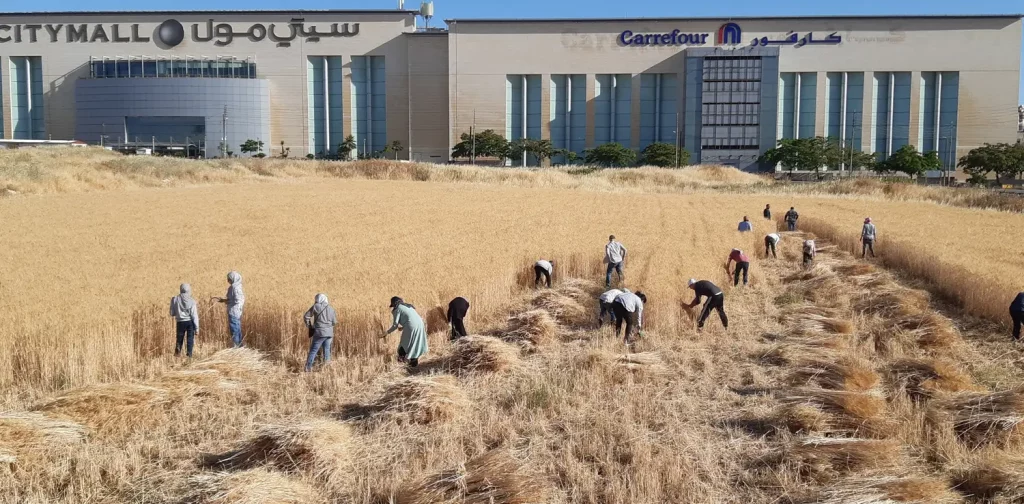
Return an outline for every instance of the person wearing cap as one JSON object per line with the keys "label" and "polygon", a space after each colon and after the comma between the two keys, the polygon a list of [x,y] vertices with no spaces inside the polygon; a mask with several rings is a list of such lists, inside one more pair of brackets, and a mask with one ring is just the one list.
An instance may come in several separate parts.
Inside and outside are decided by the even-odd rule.
{"label": "person wearing cap", "polygon": [[305,313],[303,319],[308,330],[311,342],[305,367],[306,372],[312,371],[314,361],[322,349],[322,363],[327,364],[331,359],[331,348],[334,335],[334,328],[337,323],[337,315],[334,308],[330,306],[327,295],[319,292],[315,297],[315,302]]}
{"label": "person wearing cap", "polygon": [[876,228],[869,216],[864,221],[861,237],[862,245],[862,258],[867,256],[865,255],[869,249],[874,258],[875,256],[873,245],[876,239]]}
{"label": "person wearing cap", "polygon": [[197,304],[191,294],[190,284],[182,283],[179,289],[179,295],[172,298],[170,305],[170,316],[175,318],[176,326],[176,342],[174,356],[179,356],[187,336],[187,345],[186,354],[187,358],[192,358],[195,337],[199,329],[199,317]]}
{"label": "person wearing cap", "polygon": [[1022,324],[1024,324],[1024,292],[1020,292],[1013,301],[1010,306],[1010,314],[1013,325],[1013,339],[1016,343],[1020,341]]}
{"label": "person wearing cap", "polygon": [[692,308],[699,304],[702,297],[706,298],[703,308],[697,322],[698,330],[702,329],[712,310],[717,310],[724,328],[728,329],[728,318],[724,309],[724,295],[721,289],[711,282],[706,280],[698,281],[692,278],[688,281],[688,285],[695,293],[695,298],[687,307]]}
{"label": "person wearing cap", "polygon": [[626,289],[611,289],[606,291],[599,296],[599,327],[603,326],[604,319],[607,314],[610,322],[614,322],[617,320],[613,310],[613,303],[617,296],[625,292],[630,292]]}
{"label": "person wearing cap", "polygon": [[769,220],[771,220],[772,216],[771,213],[770,204],[766,204],[766,205],[763,211],[763,215],[764,219]]}
{"label": "person wearing cap", "polygon": [[631,344],[634,339],[633,337],[634,331],[638,332],[642,331],[643,323],[643,314],[644,304],[647,300],[646,296],[642,292],[632,293],[628,291],[624,291],[616,296],[612,304],[612,310],[614,314],[616,322],[616,336],[619,336],[624,321],[626,325],[624,340],[626,344]]}
{"label": "person wearing cap", "polygon": [[744,216],[742,221],[738,224],[738,232],[748,232],[752,231],[752,225],[747,216]]}
{"label": "person wearing cap", "polygon": [[604,261],[607,265],[606,274],[606,287],[610,287],[611,283],[611,278],[613,270],[616,272],[620,283],[624,280],[623,265],[624,259],[627,252],[626,248],[621,243],[617,241],[615,235],[610,235],[608,243],[605,248],[605,256]]}
{"label": "person wearing cap", "polygon": [[383,338],[395,331],[401,326],[402,332],[397,353],[399,362],[405,362],[411,367],[417,367],[418,359],[428,352],[427,332],[423,321],[413,305],[404,302],[402,298],[395,296],[391,298],[389,306],[392,310],[393,324],[381,337]]}
{"label": "person wearing cap", "polygon": [[541,279],[544,278],[546,282],[546,286],[550,288],[552,284],[552,280],[553,268],[555,261],[550,261],[543,259],[536,261],[534,266],[535,276],[535,287],[541,284]]}
{"label": "person wearing cap", "polygon": [[766,235],[764,240],[765,248],[765,256],[768,257],[770,251],[771,257],[778,259],[777,258],[776,247],[779,242],[781,238],[778,233],[771,233]]}
{"label": "person wearing cap", "polygon": [[[748,285],[749,260],[748,256],[742,252],[742,250],[734,248],[729,255],[727,263],[727,273],[734,274],[734,286],[738,286],[741,272],[742,270],[743,284]],[[737,263],[734,271],[730,271],[730,267],[733,262]]]}
{"label": "person wearing cap", "polygon": [[784,216],[784,219],[787,224],[788,231],[795,231],[799,215],[795,208],[791,207]]}
{"label": "person wearing cap", "polygon": [[242,276],[236,271],[231,271],[227,276],[229,287],[225,298],[213,297],[212,300],[226,305],[227,311],[229,330],[235,348],[242,347],[243,336],[241,322],[242,313],[245,301],[245,296],[242,284]]}
{"label": "person wearing cap", "polygon": [[462,297],[455,297],[448,305],[446,316],[451,329],[451,334],[450,339],[454,341],[459,338],[467,336],[467,331],[464,325],[464,319],[468,312],[470,306],[469,301]]}
{"label": "person wearing cap", "polygon": [[816,256],[816,248],[815,241],[811,239],[808,239],[803,242],[803,263],[804,267],[810,266]]}

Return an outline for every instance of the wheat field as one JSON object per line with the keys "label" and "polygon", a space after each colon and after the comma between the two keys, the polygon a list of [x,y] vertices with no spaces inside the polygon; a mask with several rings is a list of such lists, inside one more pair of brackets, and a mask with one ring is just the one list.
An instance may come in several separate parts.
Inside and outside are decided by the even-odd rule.
{"label": "wheat field", "polygon": [[[772,192],[761,181],[723,172],[685,173],[630,171],[577,176],[562,172],[493,173],[476,167],[446,180],[369,180],[329,172],[313,174],[218,180],[201,167],[192,179],[153,189],[114,174],[103,191],[49,192],[1,199],[0,362],[0,502],[364,502],[368,503],[757,502],[1010,502],[1023,496],[1019,423],[1024,416],[1021,363],[1001,327],[969,318],[915,287],[928,287],[972,314],[999,320],[1020,279],[1021,215],[882,198]],[[603,289],[602,250],[610,233],[628,247],[625,286],[648,293],[646,337],[630,350],[607,329],[596,330],[596,295]],[[432,330],[431,351],[416,371],[394,363],[395,339],[379,340],[392,294],[414,303]],[[318,292],[327,292],[341,319],[332,364],[309,375],[299,373],[307,343],[300,316]],[[794,205],[823,248],[817,267],[803,272],[796,257],[805,232],[785,233],[778,262],[763,258],[762,237],[778,225],[759,217],[766,202],[778,216]],[[167,302],[182,281],[190,283],[203,311],[195,361],[175,359]],[[689,277],[711,279],[726,289],[729,331],[714,317],[700,334],[686,309]],[[243,274],[247,298],[244,327],[248,349],[230,350],[223,307],[205,300],[223,294],[231,269]],[[449,344],[438,308],[457,294],[470,299],[470,340]],[[845,252],[868,214],[878,223],[880,259],[868,265]],[[733,289],[723,266],[733,246],[752,254],[751,286]],[[532,264],[539,257],[556,260],[555,289],[532,291]],[[734,231],[744,214],[755,223],[753,234]]]}

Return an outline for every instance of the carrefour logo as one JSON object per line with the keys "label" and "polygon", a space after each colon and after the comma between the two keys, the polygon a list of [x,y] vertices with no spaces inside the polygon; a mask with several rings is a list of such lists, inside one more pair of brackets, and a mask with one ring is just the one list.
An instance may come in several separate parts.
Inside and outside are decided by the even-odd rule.
{"label": "carrefour logo", "polygon": [[[658,33],[638,33],[631,30],[626,30],[620,33],[618,40],[619,44],[625,46],[702,46],[707,44],[710,33],[686,33],[676,28],[670,32]],[[741,28],[735,23],[730,22],[724,24],[719,28],[715,41],[716,45],[739,45],[742,38]]]}

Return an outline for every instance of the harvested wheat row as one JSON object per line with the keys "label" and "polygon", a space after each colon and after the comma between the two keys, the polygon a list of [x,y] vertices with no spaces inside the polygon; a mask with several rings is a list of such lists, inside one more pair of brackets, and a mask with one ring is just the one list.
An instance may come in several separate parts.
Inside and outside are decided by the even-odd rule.
{"label": "harvested wheat row", "polygon": [[871,478],[852,478],[830,486],[822,491],[819,497],[812,501],[818,504],[952,504],[961,502],[961,496],[952,490],[945,480],[927,477],[873,477]]}
{"label": "harvested wheat row", "polygon": [[558,326],[554,318],[546,310],[536,309],[513,316],[509,318],[507,327],[501,334],[502,339],[511,342],[525,345],[529,349],[548,346],[555,342],[558,334]]}
{"label": "harvested wheat row", "polygon": [[78,423],[58,419],[36,412],[12,412],[0,414],[0,448],[15,450],[23,448],[34,448],[44,446],[75,444],[84,442],[87,432],[86,428]]}
{"label": "harvested wheat row", "polygon": [[817,315],[808,313],[797,315],[786,321],[791,323],[792,330],[797,334],[852,334],[855,328],[853,323],[848,320]]}
{"label": "harvested wheat row", "polygon": [[988,453],[973,466],[965,470],[955,471],[952,478],[956,490],[969,497],[987,502],[998,502],[1015,503],[1024,502],[1024,458],[1019,455],[1013,455],[1000,451],[993,451]]}
{"label": "harvested wheat row", "polygon": [[812,437],[797,441],[780,450],[774,450],[758,459],[756,463],[764,463],[774,467],[784,467],[794,471],[802,477],[824,482],[830,481],[841,475],[857,472],[868,471],[891,470],[898,467],[906,461],[900,443],[894,440],[884,440],[848,438]]}
{"label": "harvested wheat row", "polygon": [[472,335],[458,339],[455,344],[453,351],[447,362],[450,367],[461,372],[500,372],[516,367],[521,363],[519,348],[493,337]]}
{"label": "harvested wheat row", "polygon": [[386,419],[402,423],[413,423],[426,424],[453,420],[469,407],[469,400],[453,376],[442,375],[433,377],[408,377],[387,386],[383,393],[370,407],[374,410],[373,417],[380,420]]}
{"label": "harvested wheat row", "polygon": [[546,502],[549,494],[549,486],[542,476],[528,469],[527,464],[516,460],[506,450],[492,450],[474,458],[465,463],[427,478],[415,485],[403,488],[394,499],[397,504],[540,504]]}
{"label": "harvested wheat row", "polygon": [[977,392],[983,390],[972,382],[971,377],[963,372],[953,363],[947,360],[927,358],[920,359],[904,359],[896,362],[890,367],[889,372],[896,387],[904,391],[911,397],[915,399],[926,399],[942,393],[955,393],[973,391]]}
{"label": "harvested wheat row", "polygon": [[286,475],[259,469],[241,472],[205,474],[194,476],[188,480],[189,493],[179,502],[183,504],[319,504],[327,502],[311,487],[302,481]]}
{"label": "harvested wheat row", "polygon": [[68,418],[100,431],[130,428],[152,424],[160,419],[164,413],[166,405],[172,401],[171,395],[166,389],[133,383],[112,383],[86,387],[69,392],[34,408],[32,410]]}
{"label": "harvested wheat row", "polygon": [[816,385],[822,388],[833,390],[841,390],[855,392],[863,392],[873,389],[881,379],[868,362],[848,356],[835,360],[828,360],[810,359],[802,361],[796,363],[796,368],[788,374],[787,381],[794,386],[803,386]]}
{"label": "harvested wheat row", "polygon": [[778,366],[793,366],[800,362],[808,360],[833,361],[838,359],[838,355],[826,346],[814,344],[790,343],[785,343],[772,346],[768,351],[755,353],[754,357],[759,361],[766,364]]}
{"label": "harvested wheat row", "polygon": [[601,293],[601,286],[596,282],[589,280],[574,278],[562,280],[562,282],[554,288],[558,292],[573,299],[577,302],[585,306],[596,303],[597,296]]}
{"label": "harvested wheat row", "polygon": [[1024,421],[1024,387],[1016,389],[988,394],[965,394],[937,403],[931,414],[933,421],[949,421],[954,431],[960,440],[975,447],[987,444],[1003,445],[1013,440],[1019,439],[1024,431],[1021,426]]}
{"label": "harvested wheat row", "polygon": [[270,367],[263,354],[259,351],[247,348],[232,348],[218,351],[208,358],[194,364],[192,368],[198,370],[214,370],[229,378],[256,378],[266,373]]}
{"label": "harvested wheat row", "polygon": [[890,284],[873,289],[869,294],[858,297],[854,305],[857,311],[873,315],[877,315],[887,318],[895,318],[920,315],[929,309],[930,301],[930,296],[926,291],[904,288],[895,283]]}
{"label": "harvested wheat row", "polygon": [[581,326],[588,323],[591,317],[586,308],[575,299],[569,296],[554,290],[544,290],[534,295],[529,304],[536,309],[543,310],[550,314],[555,320],[563,324],[574,326]]}
{"label": "harvested wheat row", "polygon": [[302,472],[320,481],[338,485],[350,471],[351,432],[349,426],[337,421],[321,419],[291,421],[288,425],[269,425],[260,429],[258,433],[235,450],[223,453],[204,456],[202,462],[205,467],[221,470],[243,470],[265,465],[286,472]]}
{"label": "harvested wheat row", "polygon": [[891,422],[885,416],[885,401],[879,397],[867,393],[809,389],[803,389],[791,392],[780,399],[781,405],[776,415],[776,420],[789,428],[793,432],[812,432],[828,434],[862,435],[872,437],[885,437]]}
{"label": "harvested wheat row", "polygon": [[177,398],[204,396],[203,397],[215,396],[225,392],[237,391],[242,388],[239,382],[226,379],[219,371],[211,369],[183,369],[164,373],[151,380],[149,384],[166,390]]}

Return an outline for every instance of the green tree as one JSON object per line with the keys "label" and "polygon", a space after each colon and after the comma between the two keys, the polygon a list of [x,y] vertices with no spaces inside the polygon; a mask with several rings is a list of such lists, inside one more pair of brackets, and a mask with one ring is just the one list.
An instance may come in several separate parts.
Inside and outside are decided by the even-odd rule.
{"label": "green tree", "polygon": [[674,145],[666,143],[652,143],[643,149],[640,153],[636,164],[642,166],[673,167],[678,167],[683,163],[689,163],[690,154],[684,149],[677,150]]}
{"label": "green tree", "polygon": [[357,143],[355,140],[353,135],[347,135],[342,143],[338,147],[338,158],[345,161],[351,160],[353,151],[357,148]]}
{"label": "green tree", "polygon": [[452,149],[452,158],[458,159],[459,158],[467,159],[480,157],[487,158],[493,158],[503,161],[509,157],[509,144],[504,137],[499,135],[493,130],[488,129],[474,134],[464,133],[460,135],[460,141]]}
{"label": "green tree", "polygon": [[400,152],[404,151],[404,147],[400,141],[396,140],[389,143],[386,149],[394,154],[394,159],[397,160]]}
{"label": "green tree", "polygon": [[262,151],[265,143],[259,140],[248,139],[240,145],[240,152],[244,154],[254,154]]}
{"label": "green tree", "polygon": [[904,173],[915,178],[923,174],[929,170],[937,170],[941,168],[942,163],[936,152],[932,151],[925,154],[919,153],[914,145],[906,144],[901,147],[897,151],[892,153],[889,158],[875,164],[874,169],[880,173],[888,172],[893,173]]}
{"label": "green tree", "polygon": [[843,144],[836,137],[831,137],[826,140],[825,149],[826,166],[833,170],[837,170],[844,166],[846,170],[865,169],[870,169],[874,164],[876,160],[876,156],[872,154],[853,149],[852,145]]}
{"label": "green tree", "polygon": [[635,152],[617,143],[606,143],[584,151],[584,158],[586,164],[608,167],[622,167],[631,166],[636,158]]}
{"label": "green tree", "polygon": [[1015,178],[1024,172],[1024,145],[1019,142],[1013,145],[1004,143],[992,144],[987,143],[970,151],[964,156],[959,159],[958,164],[970,177],[969,181],[975,184],[984,183],[990,173],[994,173],[998,184],[1002,185],[1002,179],[1006,177]]}
{"label": "green tree", "polygon": [[552,154],[552,157],[558,156],[562,156],[565,161],[565,165],[570,165],[574,164],[578,160],[579,156],[576,152],[571,150],[562,148],[563,149],[555,149]]}
{"label": "green tree", "polygon": [[839,157],[834,151],[830,153],[828,143],[822,136],[812,138],[788,139],[779,140],[777,146],[767,151],[759,158],[759,162],[771,165],[781,165],[784,170],[795,171],[793,170],[820,172],[821,168],[828,165],[830,158]]}
{"label": "green tree", "polygon": [[546,159],[550,159],[556,152],[549,140],[541,140],[525,138],[523,139],[518,139],[508,144],[508,158],[512,160],[514,165],[517,161],[521,161],[526,156],[532,155],[536,158],[538,162],[542,162]]}

